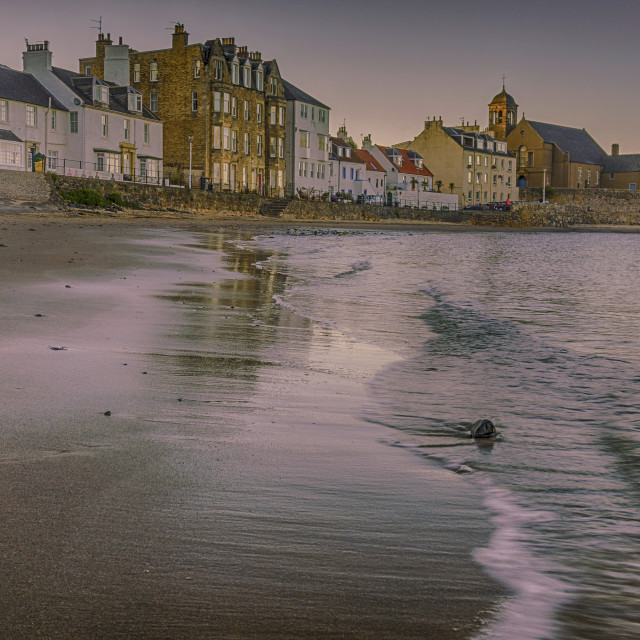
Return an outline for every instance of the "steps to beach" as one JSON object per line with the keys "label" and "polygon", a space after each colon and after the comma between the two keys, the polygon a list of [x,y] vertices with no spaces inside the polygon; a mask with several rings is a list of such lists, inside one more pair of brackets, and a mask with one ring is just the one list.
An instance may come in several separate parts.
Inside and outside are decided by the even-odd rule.
{"label": "steps to beach", "polygon": [[287,207],[289,204],[289,200],[283,199],[277,199],[268,203],[263,209],[262,214],[271,217],[280,217],[282,213]]}

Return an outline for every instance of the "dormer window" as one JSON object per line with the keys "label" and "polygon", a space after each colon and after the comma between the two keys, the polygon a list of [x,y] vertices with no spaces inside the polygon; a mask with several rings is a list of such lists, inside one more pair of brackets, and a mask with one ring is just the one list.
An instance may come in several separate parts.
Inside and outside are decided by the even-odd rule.
{"label": "dormer window", "polygon": [[394,155],[394,163],[399,167],[403,166],[402,165],[402,158],[400,155],[396,155],[395,157]]}
{"label": "dormer window", "polygon": [[215,58],[214,63],[214,79],[217,80],[223,80],[223,61]]}
{"label": "dormer window", "polygon": [[97,84],[93,86],[93,98],[94,102],[102,103],[107,106],[109,101],[109,96],[108,87],[103,85],[97,85]]}
{"label": "dormer window", "polygon": [[90,77],[91,75],[91,65],[86,65],[85,68],[85,76]]}
{"label": "dormer window", "polygon": [[344,150],[344,155],[346,158],[350,158],[351,156],[351,148],[349,147],[345,147]]}
{"label": "dormer window", "polygon": [[418,169],[422,169],[423,167],[423,159],[421,158],[414,158],[415,164]]}
{"label": "dormer window", "polygon": [[250,65],[245,65],[243,68],[243,84],[246,88],[250,88],[251,86],[251,69]]}
{"label": "dormer window", "polygon": [[261,70],[257,70],[256,73],[256,83],[255,83],[257,91],[263,91],[264,89],[263,76],[263,71]]}
{"label": "dormer window", "polygon": [[238,62],[233,62],[231,66],[231,79],[232,83],[237,85],[240,83],[240,79],[239,64]]}
{"label": "dormer window", "polygon": [[142,110],[142,94],[134,94],[130,93],[128,96],[128,111],[141,112]]}

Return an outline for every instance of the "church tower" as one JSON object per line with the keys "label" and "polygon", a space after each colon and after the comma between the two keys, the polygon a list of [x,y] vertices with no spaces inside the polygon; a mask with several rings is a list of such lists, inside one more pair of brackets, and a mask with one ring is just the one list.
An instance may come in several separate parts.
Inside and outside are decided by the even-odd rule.
{"label": "church tower", "polygon": [[517,112],[518,106],[512,96],[506,92],[503,81],[503,87],[501,92],[495,96],[489,105],[489,125],[488,130],[493,132],[494,137],[498,140],[505,141],[509,133],[514,129],[517,124]]}

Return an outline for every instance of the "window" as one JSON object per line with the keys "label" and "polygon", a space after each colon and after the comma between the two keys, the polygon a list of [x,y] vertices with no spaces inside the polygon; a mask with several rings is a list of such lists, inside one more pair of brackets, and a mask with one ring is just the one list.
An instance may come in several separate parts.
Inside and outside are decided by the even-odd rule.
{"label": "window", "polygon": [[277,109],[275,105],[270,106],[270,123],[271,125],[275,125],[277,121]]}
{"label": "window", "polygon": [[148,145],[150,141],[150,127],[149,123],[144,123],[143,130],[143,140],[145,145]]}
{"label": "window", "polygon": [[[354,169],[352,166],[350,169],[350,180],[354,180]],[[406,183],[406,176],[404,176],[404,180]]]}
{"label": "window", "polygon": [[270,82],[270,94],[276,96],[278,92],[278,86],[277,79],[271,77]]}
{"label": "window", "polygon": [[325,179],[325,165],[323,164],[319,164],[318,167],[318,177],[322,179]]}
{"label": "window", "polygon": [[261,70],[257,70],[256,73],[256,88],[259,92],[264,90],[263,81],[263,71]]}
{"label": "window", "polygon": [[141,158],[139,159],[140,167],[139,172],[141,177],[146,177],[147,175],[147,159],[145,158]]}
{"label": "window", "polygon": [[150,110],[154,113],[158,113],[158,93],[152,92],[154,93],[150,93],[149,100],[149,106]]}
{"label": "window", "polygon": [[319,109],[318,112],[318,120],[323,123],[326,122],[326,114],[327,112],[323,109]]}
{"label": "window", "polygon": [[263,106],[261,103],[258,103],[257,106],[257,122],[260,123],[262,122],[262,118]]}
{"label": "window", "polygon": [[278,154],[279,158],[284,158],[284,147],[285,139],[281,137],[281,138],[278,139]]}
{"label": "window", "polygon": [[315,173],[315,163],[311,163],[310,177],[313,178]]}
{"label": "window", "polygon": [[133,82],[136,83],[140,82],[140,81],[141,72],[140,63],[135,63],[133,69]]}
{"label": "window", "polygon": [[223,145],[225,150],[230,150],[230,128],[228,127],[223,127]]}
{"label": "window", "polygon": [[318,149],[322,151],[326,150],[326,136],[318,134]]}
{"label": "window", "polygon": [[8,100],[0,100],[0,122],[8,122],[8,111],[9,105]]}
{"label": "window", "polygon": [[159,161],[155,159],[147,159],[146,166],[147,176],[150,178],[158,178],[159,174]]}
{"label": "window", "polygon": [[271,158],[275,158],[277,154],[277,146],[276,137],[272,136],[269,139],[269,154]]}
{"label": "window", "polygon": [[346,167],[342,167],[342,179],[346,179]]}
{"label": "window", "polygon": [[508,163],[508,171],[512,171],[512,162],[511,159]]}
{"label": "window", "polygon": [[237,152],[238,148],[238,137],[237,132],[238,131],[234,130],[231,133],[231,146],[232,146],[231,150],[235,153]]}
{"label": "window", "polygon": [[263,140],[262,139],[262,135],[257,135],[257,154],[258,156],[262,156],[262,144]]}
{"label": "window", "polygon": [[304,104],[301,103],[300,108],[300,116],[303,118],[307,118],[308,116],[308,105]]}
{"label": "window", "polygon": [[311,108],[311,120],[314,121],[315,119],[315,108],[313,105]]}
{"label": "window", "polygon": [[468,158],[468,166],[471,166],[473,163],[473,159],[472,155],[469,155]]}
{"label": "window", "polygon": [[216,112],[220,112],[221,110],[221,102],[222,96],[221,92],[217,91],[215,92],[214,93],[214,111]]}
{"label": "window", "polygon": [[99,102],[104,104],[108,104],[109,99],[108,88],[107,86],[99,85],[93,85],[93,99],[95,102]]}
{"label": "window", "polygon": [[120,169],[120,155],[115,153],[104,153],[104,170],[111,173],[119,173]]}
{"label": "window", "polygon": [[130,120],[128,119],[124,119],[123,123],[124,129],[124,139],[129,141],[130,137]]}
{"label": "window", "polygon": [[269,173],[270,184],[270,188],[273,189],[276,187],[276,171],[272,169],[271,169]]}
{"label": "window", "polygon": [[302,177],[303,173],[303,162],[301,161],[299,161],[298,166],[298,173],[299,177]]}
{"label": "window", "polygon": [[597,169],[596,171],[595,174],[595,182],[596,186],[599,186],[600,182],[600,173]]}
{"label": "window", "polygon": [[250,150],[250,138],[249,133],[245,133],[244,136],[244,153],[249,156]]}
{"label": "window", "polygon": [[308,148],[310,146],[309,141],[310,137],[309,132],[301,130],[300,133],[300,147],[304,148]]}
{"label": "window", "polygon": [[488,158],[489,157],[485,156],[484,161],[484,166],[487,167],[488,167]]}
{"label": "window", "polygon": [[96,168],[97,166],[97,171],[104,171],[104,153],[97,153],[97,161]]}
{"label": "window", "polygon": [[75,112],[70,112],[70,133],[78,133],[78,112],[73,111]]}
{"label": "window", "polygon": [[50,112],[50,130],[55,132],[56,128],[56,119],[57,121],[56,111],[52,109]]}
{"label": "window", "polygon": [[284,171],[282,170],[278,170],[278,186],[279,188],[283,188],[284,184]]}
{"label": "window", "polygon": [[244,119],[245,121],[249,121],[250,117],[249,106],[249,101],[245,100],[244,103]]}
{"label": "window", "polygon": [[158,63],[156,62],[151,62],[149,65],[149,80],[152,82],[157,82],[158,80]]}
{"label": "window", "polygon": [[221,168],[221,166],[219,162],[214,162],[213,167],[213,182],[217,184],[220,184],[221,174],[220,166]]}
{"label": "window", "polygon": [[636,189],[636,183],[630,183],[629,186],[629,190],[635,191]]}
{"label": "window", "polygon": [[200,60],[195,60],[194,63],[194,78],[199,78],[201,74],[202,65],[202,61]]}
{"label": "window", "polygon": [[223,109],[224,113],[229,114],[230,112],[230,94],[225,92],[223,95]]}
{"label": "window", "polygon": [[476,162],[477,166],[480,166],[481,164],[481,157],[479,156],[476,157]]}
{"label": "window", "polygon": [[142,112],[142,94],[128,94],[128,109],[131,111]]}
{"label": "window", "polygon": [[609,175],[609,179],[612,180],[616,179],[615,178],[615,174],[614,173],[610,173]]}
{"label": "window", "polygon": [[246,189],[248,184],[247,177],[247,167],[243,167],[242,170],[242,188]]}
{"label": "window", "polygon": [[193,111],[197,111],[198,109],[198,93],[196,92],[192,92],[191,97],[191,110]]}
{"label": "window", "polygon": [[102,136],[104,137],[108,137],[108,115],[104,114],[102,116]]}
{"label": "window", "polygon": [[238,114],[238,98],[234,96],[233,98],[232,96],[232,108],[231,113],[232,111],[232,117],[237,120]]}
{"label": "window", "polygon": [[222,166],[222,170],[223,184],[229,185],[229,163],[223,163]]}
{"label": "window", "polygon": [[22,144],[0,140],[0,165],[20,166],[22,163]]}
{"label": "window", "polygon": [[533,151],[529,151],[527,157],[527,166],[529,167],[533,167],[534,165],[534,153]]}
{"label": "window", "polygon": [[85,76],[90,77],[91,75],[91,65],[86,65],[85,70]]}
{"label": "window", "polygon": [[217,80],[223,80],[223,61],[215,58],[214,63],[214,79]]}
{"label": "window", "polygon": [[47,169],[51,171],[57,170],[57,166],[58,152],[49,150],[47,156]]}
{"label": "window", "polygon": [[232,83],[238,85],[240,82],[239,63],[235,62],[233,62],[231,66],[231,79]]}
{"label": "window", "polygon": [[221,147],[221,127],[219,126],[214,126],[213,129],[213,148],[216,149],[220,149]]}
{"label": "window", "polygon": [[586,186],[590,185],[591,179],[591,170],[589,169],[587,169],[586,180]]}
{"label": "window", "polygon": [[279,125],[285,126],[285,107],[279,107]]}
{"label": "window", "polygon": [[251,86],[251,69],[249,65],[245,65],[243,69],[243,84],[245,87],[250,88]]}
{"label": "window", "polygon": [[329,173],[330,177],[333,177],[334,175],[334,168],[333,163],[330,163],[329,166]]}

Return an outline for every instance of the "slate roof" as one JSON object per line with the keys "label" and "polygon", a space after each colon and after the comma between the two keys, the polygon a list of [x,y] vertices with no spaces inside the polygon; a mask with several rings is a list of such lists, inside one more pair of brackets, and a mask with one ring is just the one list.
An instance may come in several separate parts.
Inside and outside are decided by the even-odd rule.
{"label": "slate roof", "polygon": [[[86,104],[90,106],[94,106],[93,95],[93,86],[97,84],[109,87],[109,110],[124,114],[135,115],[128,108],[128,93],[141,94],[138,90],[131,87],[122,87],[118,86],[114,83],[105,81],[91,76],[86,76],[69,70],[56,67],[52,67],[52,72],[73,91]],[[148,119],[156,120],[160,119],[143,104],[141,115]]]}
{"label": "slate roof", "polygon": [[[443,131],[449,135],[455,142],[464,148],[467,149],[504,157],[516,157],[513,153],[485,148],[478,148],[475,142],[479,139],[483,141],[492,143],[496,142],[495,138],[487,134],[476,133],[453,127],[443,127]],[[472,138],[474,141],[473,145],[464,145],[461,141],[461,136],[464,141],[464,138]]]}
{"label": "slate roof", "polygon": [[282,81],[284,86],[285,98],[288,100],[296,100],[318,106],[322,108],[330,110],[330,107],[322,103],[284,79]]}
{"label": "slate roof", "polygon": [[584,129],[580,129],[532,121],[527,120],[528,124],[542,137],[545,142],[552,143],[565,153],[569,153],[569,161],[578,162],[590,164],[603,164],[606,153]]}
{"label": "slate roof", "polygon": [[603,172],[608,173],[640,172],[640,154],[625,154],[627,155],[608,156],[605,158]]}
{"label": "slate roof", "polygon": [[0,140],[5,140],[13,142],[21,142],[23,141],[12,132],[12,131],[4,129],[0,129]]}
{"label": "slate roof", "polygon": [[497,103],[501,103],[505,102],[510,105],[518,106],[512,96],[506,92],[505,88],[503,87],[502,91],[494,97],[490,104]]}
{"label": "slate roof", "polygon": [[14,70],[7,67],[0,67],[0,99],[10,100],[48,108],[50,98],[52,108],[63,111],[69,111],[66,107],[56,100],[55,97],[30,74]]}
{"label": "slate roof", "polygon": [[[356,149],[353,149],[346,141],[341,138],[331,136],[330,140],[332,144],[332,147],[330,155],[330,159],[339,161],[344,162],[350,162],[358,164],[366,164],[365,160],[356,155]],[[350,157],[344,156],[345,155],[339,156],[334,152],[333,147],[340,147],[349,148],[351,149],[351,153]]]}

